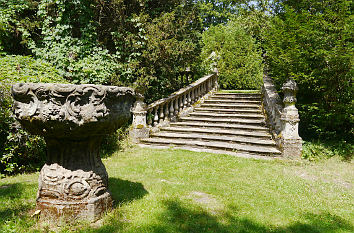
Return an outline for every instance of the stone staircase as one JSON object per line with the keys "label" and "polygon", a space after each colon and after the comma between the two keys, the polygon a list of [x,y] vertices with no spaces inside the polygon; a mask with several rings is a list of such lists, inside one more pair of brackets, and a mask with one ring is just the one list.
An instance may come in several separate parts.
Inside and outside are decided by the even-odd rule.
{"label": "stone staircase", "polygon": [[267,156],[281,156],[281,152],[277,148],[265,123],[265,118],[261,110],[261,94],[249,91],[227,92],[224,91],[215,93],[198,106],[194,108],[194,111],[183,117],[181,117],[175,122],[171,122],[168,126],[160,127],[160,131],[155,133],[151,133],[149,138],[141,138],[139,145],[143,147],[166,148],[172,147],[196,151],[200,151],[231,154],[244,157]]}

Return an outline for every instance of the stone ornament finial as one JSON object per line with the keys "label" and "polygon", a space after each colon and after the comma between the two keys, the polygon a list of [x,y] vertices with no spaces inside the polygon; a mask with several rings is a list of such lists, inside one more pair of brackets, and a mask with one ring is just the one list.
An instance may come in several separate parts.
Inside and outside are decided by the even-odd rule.
{"label": "stone ornament finial", "polygon": [[99,155],[99,148],[102,140],[102,136],[113,132],[131,118],[130,110],[135,100],[135,94],[132,89],[124,87],[106,86],[86,84],[82,85],[62,84],[20,83],[12,86],[12,94],[14,99],[13,110],[16,118],[26,130],[33,134],[44,136],[47,146],[47,161],[41,170],[39,180],[39,187],[37,197],[37,207],[45,216],[58,218],[62,216],[74,218],[83,218],[89,220],[96,220],[106,210],[112,207],[112,200],[108,188],[108,175]]}
{"label": "stone ornament finial", "polygon": [[289,79],[283,84],[282,88],[283,94],[284,92],[284,97],[283,101],[285,105],[291,105],[296,103],[297,101],[296,96],[297,90],[298,92],[298,87],[296,83],[293,79]]}

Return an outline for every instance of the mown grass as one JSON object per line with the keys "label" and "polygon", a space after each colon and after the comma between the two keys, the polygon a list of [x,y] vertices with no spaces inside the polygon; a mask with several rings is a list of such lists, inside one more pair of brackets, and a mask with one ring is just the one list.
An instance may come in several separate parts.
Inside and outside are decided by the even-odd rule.
{"label": "mown grass", "polygon": [[38,173],[21,175],[0,180],[0,232],[39,232],[43,231],[74,232],[203,232],[344,232],[354,232],[354,211],[353,189],[354,171],[352,162],[343,162],[336,158],[316,162],[277,160],[270,161],[238,158],[233,156],[175,150],[163,150],[143,149],[134,147],[122,152],[118,152],[103,160],[110,176],[109,183],[115,205],[114,209],[103,217],[99,222],[91,224],[83,222],[64,224],[60,226],[30,217],[35,206]]}

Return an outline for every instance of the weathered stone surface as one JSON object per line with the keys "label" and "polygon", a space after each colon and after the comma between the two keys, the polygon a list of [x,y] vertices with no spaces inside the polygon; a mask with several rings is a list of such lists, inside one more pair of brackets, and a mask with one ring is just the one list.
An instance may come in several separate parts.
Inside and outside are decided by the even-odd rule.
{"label": "weathered stone surface", "polygon": [[[259,104],[255,104],[255,109],[250,112],[247,109],[245,114],[237,114],[241,111],[244,111],[244,105],[248,105],[247,100],[252,101],[256,100],[260,104],[260,94],[238,93],[230,96],[228,100],[234,108],[230,109],[223,108],[225,104],[220,103],[216,103],[215,108],[205,107],[210,105],[205,102],[199,107],[194,109],[194,111],[187,116],[179,118],[178,122],[172,123],[167,127],[161,127],[159,132],[152,132],[149,138],[141,139],[139,145],[163,148],[171,146],[184,149],[220,153],[232,153],[233,155],[245,157],[256,157],[260,155],[268,155],[277,156],[281,155],[264,124],[264,117],[261,113]],[[235,108],[233,103],[238,101],[238,97],[244,98],[246,103]],[[219,100],[219,92],[209,98]],[[220,110],[226,110],[226,113],[220,113]]]}
{"label": "weathered stone surface", "polygon": [[284,100],[283,98],[284,107],[283,111],[281,115],[282,127],[282,137],[281,139],[283,155],[285,157],[289,157],[298,158],[301,156],[302,148],[302,140],[298,133],[298,125],[300,120],[297,108],[295,106],[297,100],[296,97],[296,93],[298,89],[297,85],[295,81],[290,79],[283,85],[282,90],[284,94]]}
{"label": "weathered stone surface", "polygon": [[283,85],[282,90],[284,94],[283,104],[276,90],[271,78],[264,76],[263,80],[264,84],[262,88],[263,100],[263,107],[266,113],[266,119],[267,123],[270,128],[274,138],[282,152],[283,157],[299,158],[301,156],[302,146],[302,140],[298,133],[299,116],[297,108],[295,107],[296,99],[296,93],[298,89],[296,82],[294,80],[290,79]]}
{"label": "weathered stone surface", "polygon": [[58,217],[83,218],[87,220],[96,220],[106,210],[112,207],[112,200],[108,188],[108,176],[99,154],[99,148],[102,136],[113,132],[120,126],[130,119],[130,109],[135,100],[134,91],[129,88],[109,86],[92,85],[46,84],[21,83],[13,85],[12,90],[14,101],[14,114],[23,127],[31,133],[44,136],[47,146],[47,161],[41,170],[39,180],[39,187],[37,197],[37,207],[45,217]]}
{"label": "weathered stone surface", "polygon": [[142,96],[140,95],[136,102],[135,102],[131,112],[133,113],[133,120],[132,124],[131,129],[129,132],[129,135],[133,142],[139,142],[140,139],[149,137],[149,130],[147,126],[146,119],[147,112],[146,110],[147,106],[144,102]]}

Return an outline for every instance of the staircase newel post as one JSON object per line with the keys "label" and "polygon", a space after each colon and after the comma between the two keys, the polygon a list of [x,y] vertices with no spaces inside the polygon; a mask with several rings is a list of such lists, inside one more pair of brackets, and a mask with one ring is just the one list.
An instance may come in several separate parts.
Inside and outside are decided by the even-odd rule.
{"label": "staircase newel post", "polygon": [[282,149],[283,157],[300,158],[302,150],[302,140],[298,133],[298,127],[300,119],[299,118],[298,110],[295,105],[296,101],[297,101],[296,97],[296,93],[298,89],[296,82],[292,79],[288,79],[286,83],[284,83],[282,89],[284,96],[283,102],[284,104],[284,108],[281,114],[281,118],[280,119],[282,123],[281,140]]}
{"label": "staircase newel post", "polygon": [[133,120],[131,128],[129,132],[130,138],[131,138],[133,142],[138,142],[142,138],[148,138],[149,136],[149,130],[146,123],[147,110],[147,106],[144,101],[144,96],[141,94],[137,94],[137,99],[131,111],[133,115]]}

